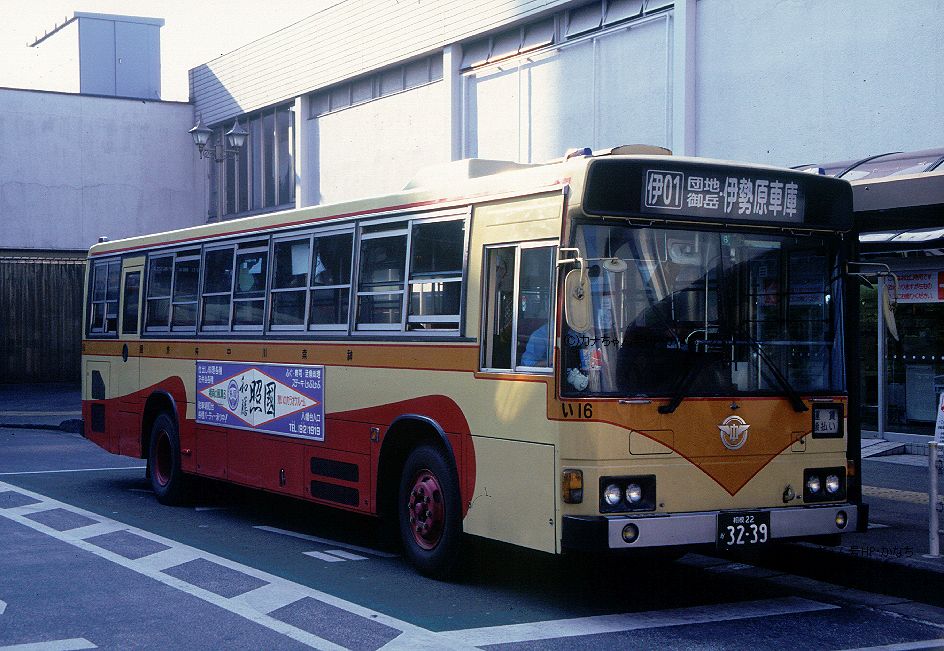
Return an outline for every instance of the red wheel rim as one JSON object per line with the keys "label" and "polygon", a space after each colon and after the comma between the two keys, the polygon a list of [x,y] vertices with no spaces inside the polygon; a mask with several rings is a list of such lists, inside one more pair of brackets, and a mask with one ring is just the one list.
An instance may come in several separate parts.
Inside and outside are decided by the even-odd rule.
{"label": "red wheel rim", "polygon": [[157,435],[157,439],[155,447],[155,455],[153,472],[157,481],[161,486],[165,486],[169,483],[172,471],[171,448],[169,436],[165,430],[161,430]]}
{"label": "red wheel rim", "polygon": [[441,486],[436,477],[430,470],[424,469],[416,473],[412,482],[408,503],[409,524],[417,545],[423,549],[428,550],[434,549],[441,539],[445,521],[444,503]]}

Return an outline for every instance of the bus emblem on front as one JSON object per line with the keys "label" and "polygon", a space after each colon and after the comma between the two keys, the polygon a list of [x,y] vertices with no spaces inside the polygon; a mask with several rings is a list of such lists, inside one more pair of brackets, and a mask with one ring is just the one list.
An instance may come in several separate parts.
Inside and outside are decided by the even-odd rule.
{"label": "bus emblem on front", "polygon": [[730,450],[736,450],[742,447],[747,442],[749,425],[740,417],[732,415],[726,418],[719,426],[721,440],[724,446]]}

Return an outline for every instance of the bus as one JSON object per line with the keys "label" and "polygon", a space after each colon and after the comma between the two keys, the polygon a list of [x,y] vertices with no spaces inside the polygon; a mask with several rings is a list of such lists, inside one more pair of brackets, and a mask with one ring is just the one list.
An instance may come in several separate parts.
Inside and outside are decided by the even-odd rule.
{"label": "bus", "polygon": [[147,459],[149,483],[161,504],[180,504],[192,476],[213,478],[375,517],[391,522],[408,559],[422,574],[446,577],[455,566],[467,534],[555,554],[643,549],[677,552],[700,544],[739,551],[789,539],[837,540],[839,533],[864,529],[868,516],[860,494],[854,328],[848,328],[858,289],[846,276],[846,262],[853,253],[851,189],[846,181],[780,168],[674,156],[659,147],[626,146],[604,151],[579,150],[545,165],[468,158],[425,170],[397,194],[254,216],[94,245],[88,255],[83,343],[84,436],[111,453]]}

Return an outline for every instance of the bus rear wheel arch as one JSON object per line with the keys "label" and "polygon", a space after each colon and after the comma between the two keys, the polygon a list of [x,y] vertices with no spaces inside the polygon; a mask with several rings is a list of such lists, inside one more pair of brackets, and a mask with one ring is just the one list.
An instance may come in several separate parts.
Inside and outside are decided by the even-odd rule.
{"label": "bus rear wheel arch", "polygon": [[421,574],[436,578],[448,578],[455,569],[462,537],[462,520],[458,478],[454,465],[439,445],[424,443],[414,448],[407,457],[401,470],[397,501],[397,520],[401,543],[406,556]]}

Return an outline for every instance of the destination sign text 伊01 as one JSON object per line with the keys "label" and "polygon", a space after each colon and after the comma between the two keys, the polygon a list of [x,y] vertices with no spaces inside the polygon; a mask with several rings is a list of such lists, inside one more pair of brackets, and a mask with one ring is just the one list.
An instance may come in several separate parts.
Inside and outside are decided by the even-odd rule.
{"label": "destination sign text \u4f0a01", "polygon": [[729,220],[745,219],[792,223],[802,223],[804,219],[805,198],[802,186],[792,179],[748,174],[713,173],[706,169],[690,172],[674,170],[643,169],[641,213],[686,215]]}

